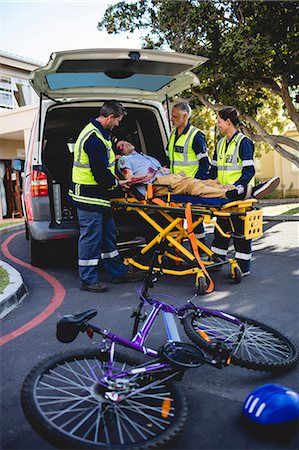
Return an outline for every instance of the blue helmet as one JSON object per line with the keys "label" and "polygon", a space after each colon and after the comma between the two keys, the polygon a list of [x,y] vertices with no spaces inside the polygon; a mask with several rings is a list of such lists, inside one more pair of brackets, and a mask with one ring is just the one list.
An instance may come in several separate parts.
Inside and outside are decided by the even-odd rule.
{"label": "blue helmet", "polygon": [[256,389],[249,394],[246,399],[243,406],[243,414],[251,420],[259,424],[266,425],[271,425],[285,423],[299,418],[299,394],[284,386],[273,384],[266,384]]}

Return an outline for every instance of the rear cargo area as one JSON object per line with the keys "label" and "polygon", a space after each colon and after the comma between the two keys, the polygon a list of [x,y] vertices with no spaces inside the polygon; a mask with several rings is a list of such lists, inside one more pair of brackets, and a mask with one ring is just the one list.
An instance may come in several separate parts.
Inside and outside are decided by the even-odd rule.
{"label": "rear cargo area", "polygon": [[[99,116],[99,104],[90,104],[77,103],[75,104],[59,105],[50,107],[47,113],[43,137],[42,163],[48,178],[51,213],[51,227],[59,227],[64,225],[77,227],[76,211],[67,193],[71,182],[74,144],[80,132],[90,119]],[[155,157],[163,164],[167,163],[164,150],[166,133],[161,119],[160,112],[151,106],[128,105],[123,102],[128,113],[119,126],[112,131],[112,142],[122,139],[130,140],[137,150]],[[125,213],[121,211],[115,211],[115,219],[118,231],[118,241],[122,241],[146,234],[148,231],[136,213]]]}

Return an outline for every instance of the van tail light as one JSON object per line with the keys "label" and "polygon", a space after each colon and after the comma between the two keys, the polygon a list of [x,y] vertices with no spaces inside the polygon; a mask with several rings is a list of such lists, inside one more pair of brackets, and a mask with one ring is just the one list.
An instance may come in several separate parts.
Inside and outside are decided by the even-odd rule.
{"label": "van tail light", "polygon": [[49,191],[48,188],[48,182],[47,177],[45,173],[40,171],[33,171],[31,175],[31,193],[32,197],[48,196]]}

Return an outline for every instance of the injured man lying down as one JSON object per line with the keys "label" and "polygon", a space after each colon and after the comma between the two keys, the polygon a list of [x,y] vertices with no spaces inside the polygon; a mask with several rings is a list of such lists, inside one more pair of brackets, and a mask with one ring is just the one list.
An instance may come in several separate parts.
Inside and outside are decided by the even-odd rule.
{"label": "injured man lying down", "polygon": [[128,181],[130,185],[135,184],[139,192],[144,196],[146,192],[146,184],[153,184],[155,195],[160,196],[167,195],[169,186],[171,189],[171,193],[177,195],[189,195],[210,198],[223,198],[233,200],[243,200],[251,197],[259,199],[273,192],[277,187],[280,181],[279,177],[274,177],[269,180],[254,187],[248,184],[242,194],[239,194],[235,185],[222,185],[216,180],[201,180],[194,178],[185,176],[184,172],[177,174],[171,174],[170,169],[161,166],[160,162],[153,157],[137,152],[134,147],[129,141],[121,140],[117,142],[116,147],[121,155],[118,161],[118,169]]}

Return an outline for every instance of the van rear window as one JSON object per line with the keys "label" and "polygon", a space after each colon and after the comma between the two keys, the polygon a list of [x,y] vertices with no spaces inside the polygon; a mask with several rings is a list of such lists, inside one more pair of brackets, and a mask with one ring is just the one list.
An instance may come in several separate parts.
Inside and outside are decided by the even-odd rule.
{"label": "van rear window", "polygon": [[172,82],[174,78],[170,76],[141,74],[134,74],[126,78],[112,78],[103,73],[56,73],[46,75],[47,82],[50,89],[54,90],[61,89],[89,87],[106,87],[119,88],[136,89],[150,91],[157,91]]}

